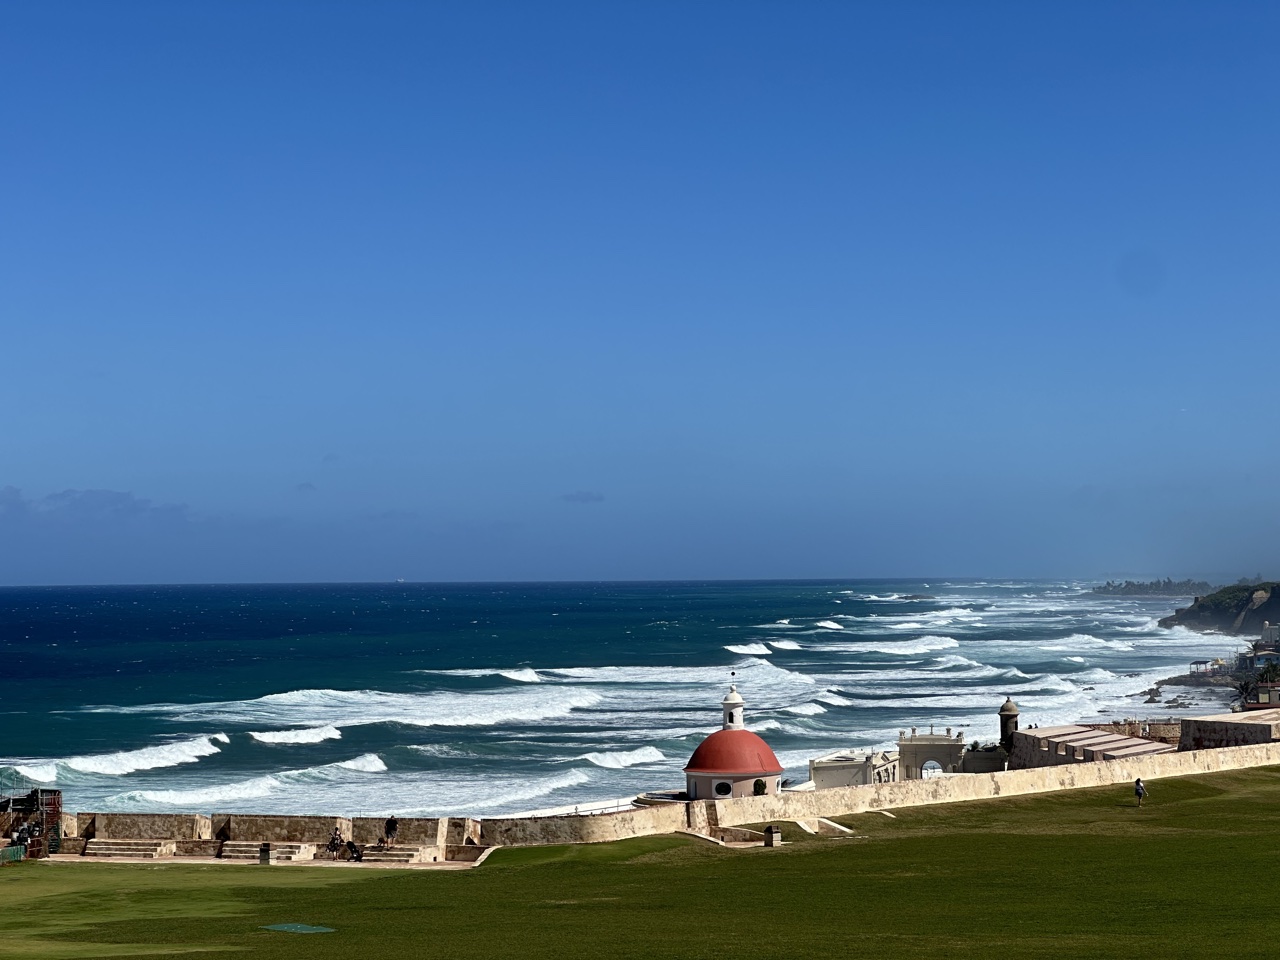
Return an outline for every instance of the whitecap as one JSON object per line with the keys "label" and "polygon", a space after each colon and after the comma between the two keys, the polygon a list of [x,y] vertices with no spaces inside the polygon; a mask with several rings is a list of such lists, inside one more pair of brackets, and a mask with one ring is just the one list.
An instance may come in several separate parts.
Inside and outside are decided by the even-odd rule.
{"label": "whitecap", "polygon": [[780,650],[797,650],[801,649],[801,645],[795,641],[787,640],[771,640],[767,643],[774,648]]}
{"label": "whitecap", "polygon": [[114,807],[129,807],[141,804],[194,805],[224,804],[244,800],[255,800],[293,792],[318,785],[338,784],[349,781],[352,774],[382,773],[388,770],[378,754],[366,754],[349,760],[310,768],[290,770],[234,782],[187,789],[159,790],[137,790],[107,798],[108,805]]}
{"label": "whitecap", "polygon": [[232,722],[286,726],[290,724],[343,727],[382,723],[418,726],[487,726],[552,719],[598,704],[602,698],[592,690],[530,687],[524,689],[468,692],[395,693],[373,690],[303,689],[249,700],[190,704],[157,704],[135,707],[92,707],[89,712],[150,713],[171,716],[183,722]]}
{"label": "whitecap", "polygon": [[279,744],[310,744],[332,739],[341,739],[341,731],[333,726],[327,725],[319,727],[291,730],[257,732],[251,731],[249,736],[261,742]]}
{"label": "whitecap", "polygon": [[815,626],[830,630],[842,630],[844,629],[843,625],[832,620],[820,620],[815,623]]}
{"label": "whitecap", "polygon": [[882,653],[891,655],[908,656],[959,647],[959,643],[956,639],[945,636],[926,635],[913,640],[903,641],[884,640],[876,641],[824,644],[813,648],[821,652],[844,653]]}
{"label": "whitecap", "polygon": [[345,761],[339,762],[333,765],[339,768],[361,772],[384,772],[388,769],[381,757],[376,754],[370,753]]}
{"label": "whitecap", "polygon": [[762,643],[750,643],[748,644],[727,645],[723,648],[730,652],[743,655],[765,656],[773,652],[769,647]]}
{"label": "whitecap", "polygon": [[824,703],[837,706],[850,706],[854,705],[854,701],[833,692],[829,691],[815,697],[815,699]]}
{"label": "whitecap", "polygon": [[213,741],[229,742],[223,733],[211,736],[204,736],[128,751],[121,751],[108,754],[79,756],[54,760],[34,761],[14,767],[24,776],[40,782],[54,782],[69,772],[114,776],[122,776],[137,772],[197,762],[200,758],[221,752]]}
{"label": "whitecap", "polygon": [[536,683],[541,682],[541,678],[536,671],[530,668],[519,669],[504,671],[500,671],[500,675],[508,679],[525,683]]}
{"label": "whitecap", "polygon": [[814,716],[828,712],[823,706],[814,702],[807,702],[791,706],[784,707],[783,709],[791,713],[804,716]]}
{"label": "whitecap", "polygon": [[587,753],[575,759],[586,760],[600,767],[615,769],[620,769],[640,764],[659,763],[666,760],[665,755],[655,747],[647,746],[628,751],[615,751]]}
{"label": "whitecap", "polygon": [[57,780],[58,773],[57,764],[50,762],[40,762],[42,763],[24,764],[20,763],[8,768],[13,770],[23,777],[29,780],[42,783],[51,783]]}

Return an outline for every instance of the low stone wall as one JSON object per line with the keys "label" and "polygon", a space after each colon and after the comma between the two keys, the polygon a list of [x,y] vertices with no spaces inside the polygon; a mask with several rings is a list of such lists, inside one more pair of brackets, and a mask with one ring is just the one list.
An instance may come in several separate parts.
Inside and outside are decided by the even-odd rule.
{"label": "low stone wall", "polygon": [[[449,818],[398,818],[397,844],[407,845],[438,846],[445,842],[444,832],[450,824]],[[385,826],[386,818],[372,818],[359,817],[351,819],[352,838],[356,844],[376,844],[377,840],[385,835]]]}
{"label": "low stone wall", "polygon": [[668,834],[687,828],[685,804],[674,803],[592,815],[486,819],[480,822],[480,843],[486,845],[522,845],[602,842],[647,835]]}
{"label": "low stone wall", "polygon": [[76,815],[76,836],[87,838],[106,839],[206,840],[212,838],[210,818],[199,814],[138,814],[116,813],[81,813]]}
{"label": "low stone wall", "polygon": [[246,840],[264,842],[314,843],[326,844],[336,826],[344,839],[352,836],[352,822],[350,818],[315,816],[260,816],[241,814],[214,814],[212,818],[213,836],[221,840]]}
{"label": "low stone wall", "polygon": [[212,839],[202,839],[200,840],[178,840],[175,845],[175,856],[182,857],[192,857],[213,858],[218,856],[223,841]]}
{"label": "low stone wall", "polygon": [[1280,733],[1280,711],[1264,710],[1255,712],[1182,719],[1180,735],[1182,747],[1186,750],[1199,750],[1217,748],[1230,748],[1244,745],[1267,743],[1275,740]]}
{"label": "low stone wall", "polygon": [[1071,764],[986,774],[960,775],[922,780],[706,802],[720,827],[788,819],[808,819],[854,814],[874,810],[956,802],[1130,783],[1139,777],[1153,780],[1275,764],[1280,764],[1280,742],[1249,746],[1158,754],[1134,758]]}

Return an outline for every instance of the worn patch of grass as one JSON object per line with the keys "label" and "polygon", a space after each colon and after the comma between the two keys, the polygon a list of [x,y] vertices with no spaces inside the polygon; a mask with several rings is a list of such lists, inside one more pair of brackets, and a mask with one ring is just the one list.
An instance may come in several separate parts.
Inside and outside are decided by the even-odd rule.
{"label": "worn patch of grass", "polygon": [[[469,872],[369,871],[256,866],[28,864],[0,869],[0,955],[25,958],[172,955],[194,951],[244,951],[262,957],[622,958],[755,956],[964,958],[1269,957],[1275,928],[1269,884],[1258,880],[1280,847],[1280,767],[1152,782],[1149,804],[1139,811],[1125,787],[900,810],[895,820],[873,813],[840,819],[867,839],[808,839],[796,827],[785,831],[796,842],[777,850],[725,850],[676,838],[650,838],[603,845],[498,850],[481,868]],[[261,926],[285,921],[335,927],[334,934],[298,935],[264,931]]]}

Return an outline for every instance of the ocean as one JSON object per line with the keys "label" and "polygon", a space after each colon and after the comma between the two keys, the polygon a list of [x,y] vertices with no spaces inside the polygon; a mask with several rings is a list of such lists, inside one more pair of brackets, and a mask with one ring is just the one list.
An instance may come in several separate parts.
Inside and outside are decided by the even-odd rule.
{"label": "ocean", "polygon": [[0,589],[0,793],[40,785],[60,788],[66,810],[306,813],[359,816],[471,814],[480,816],[607,803],[645,790],[683,787],[682,768],[699,740],[720,725],[720,698],[735,681],[746,701],[746,724],[770,741],[792,780],[805,780],[808,758],[840,749],[890,745],[904,728],[962,728],[967,739],[989,741],[997,736],[996,711],[1007,695],[1020,704],[1022,725],[1206,713],[1224,709],[1227,693],[1201,688],[1177,691],[1186,707],[1144,703],[1154,681],[1185,672],[1191,660],[1230,655],[1244,646],[1240,638],[1157,628],[1156,619],[1192,598],[1099,597],[1076,581],[873,581],[61,587]]}

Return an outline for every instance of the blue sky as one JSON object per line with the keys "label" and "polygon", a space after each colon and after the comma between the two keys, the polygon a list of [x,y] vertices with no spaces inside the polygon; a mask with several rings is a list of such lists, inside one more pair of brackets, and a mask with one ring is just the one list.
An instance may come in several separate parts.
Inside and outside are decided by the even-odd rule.
{"label": "blue sky", "polygon": [[15,3],[0,13],[0,410],[0,583],[682,578],[1182,574],[1276,575],[1277,252],[1280,248],[1280,9],[1271,4],[475,3]]}

